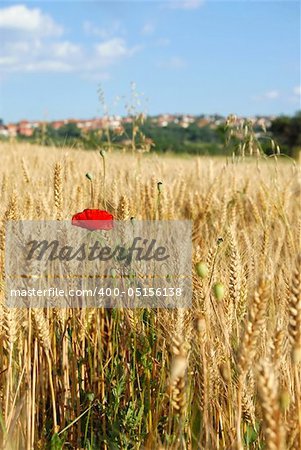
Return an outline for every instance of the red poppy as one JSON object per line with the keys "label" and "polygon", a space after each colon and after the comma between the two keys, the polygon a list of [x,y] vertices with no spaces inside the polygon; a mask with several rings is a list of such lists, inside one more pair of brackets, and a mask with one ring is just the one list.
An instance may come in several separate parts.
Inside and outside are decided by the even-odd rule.
{"label": "red poppy", "polygon": [[108,212],[104,210],[92,209],[85,209],[85,210],[76,214],[72,218],[72,225],[80,227],[85,228],[92,231],[97,230],[111,230],[113,227],[113,215]]}

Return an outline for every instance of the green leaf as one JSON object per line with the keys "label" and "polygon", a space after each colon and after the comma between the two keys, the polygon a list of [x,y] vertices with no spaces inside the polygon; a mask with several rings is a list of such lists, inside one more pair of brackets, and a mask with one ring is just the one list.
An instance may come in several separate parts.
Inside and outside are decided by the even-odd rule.
{"label": "green leaf", "polygon": [[50,445],[51,450],[59,450],[63,449],[63,442],[60,438],[56,432],[52,437],[51,440],[51,447]]}

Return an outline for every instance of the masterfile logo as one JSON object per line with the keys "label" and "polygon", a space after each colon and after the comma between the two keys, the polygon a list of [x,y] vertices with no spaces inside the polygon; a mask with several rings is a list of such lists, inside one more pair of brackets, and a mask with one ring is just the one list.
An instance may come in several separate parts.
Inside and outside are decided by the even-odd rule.
{"label": "masterfile logo", "polygon": [[97,227],[93,230],[75,227],[68,221],[13,221],[6,224],[6,271],[7,305],[23,307],[139,307],[188,307],[191,301],[191,267],[192,263],[191,244],[191,221],[155,221],[115,222],[113,228],[104,230]]}

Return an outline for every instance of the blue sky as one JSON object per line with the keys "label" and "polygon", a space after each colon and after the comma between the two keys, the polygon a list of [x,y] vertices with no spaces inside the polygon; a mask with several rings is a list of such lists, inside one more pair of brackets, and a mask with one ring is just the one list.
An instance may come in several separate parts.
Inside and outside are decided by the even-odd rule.
{"label": "blue sky", "polygon": [[[0,2],[0,116],[7,122],[22,119],[51,119],[73,117],[86,118],[101,115],[101,107],[98,100],[97,89],[100,83],[104,91],[112,114],[125,114],[123,95],[129,96],[131,82],[135,82],[142,101],[141,108],[150,114],[165,113],[234,113],[242,115],[292,113],[300,109],[300,1],[244,1],[180,0],[176,1],[119,1],[62,1]],[[116,103],[116,96],[123,97]]]}

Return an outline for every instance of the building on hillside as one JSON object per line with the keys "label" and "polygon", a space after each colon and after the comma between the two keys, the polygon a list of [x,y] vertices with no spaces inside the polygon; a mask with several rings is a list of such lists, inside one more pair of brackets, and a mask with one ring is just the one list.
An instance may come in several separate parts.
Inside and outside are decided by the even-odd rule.
{"label": "building on hillside", "polygon": [[64,125],[64,121],[60,120],[61,121],[55,121],[51,123],[51,126],[56,130],[60,128]]}
{"label": "building on hillside", "polygon": [[32,125],[29,121],[25,120],[23,120],[19,122],[17,129],[17,133],[22,136],[31,137],[33,134],[34,129],[33,129]]}
{"label": "building on hillside", "polygon": [[0,123],[0,136],[7,137],[9,136],[9,132],[8,131],[7,126],[6,126],[2,123]]}
{"label": "building on hillside", "polygon": [[15,137],[17,136],[18,128],[17,124],[14,124],[10,123],[6,125],[6,127],[8,131],[8,136],[11,137]]}
{"label": "building on hillside", "polygon": [[200,129],[201,128],[208,126],[210,124],[210,120],[207,118],[201,118],[197,123],[197,125]]}

